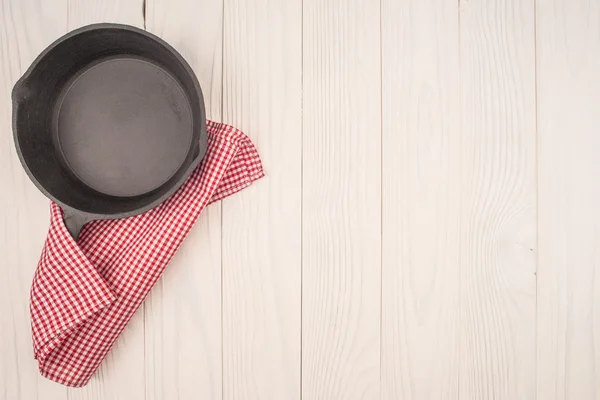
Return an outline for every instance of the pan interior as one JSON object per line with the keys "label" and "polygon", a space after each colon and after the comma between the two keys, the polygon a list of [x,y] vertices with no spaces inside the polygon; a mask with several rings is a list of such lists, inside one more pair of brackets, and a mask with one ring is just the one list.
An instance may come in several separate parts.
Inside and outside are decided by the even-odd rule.
{"label": "pan interior", "polygon": [[106,58],[93,63],[74,76],[59,97],[54,114],[54,138],[68,169],[86,185],[99,192],[113,196],[128,197],[142,195],[158,188],[166,182],[182,167],[191,149],[193,134],[193,118],[189,102],[184,91],[176,79],[159,66],[139,57],[119,57]]}

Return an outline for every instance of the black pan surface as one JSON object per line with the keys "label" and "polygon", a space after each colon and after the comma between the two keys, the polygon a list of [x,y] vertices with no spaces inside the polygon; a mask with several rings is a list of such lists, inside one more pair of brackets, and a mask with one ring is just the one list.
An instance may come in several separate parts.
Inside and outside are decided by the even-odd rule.
{"label": "black pan surface", "polygon": [[76,239],[83,224],[95,219],[124,218],[142,213],[162,203],[181,186],[201,161],[207,149],[206,120],[202,92],[193,71],[181,55],[161,39],[141,29],[121,24],[94,24],[72,31],[50,45],[38,57],[13,89],[13,129],[17,152],[27,173],[39,189],[63,208],[66,226]]}
{"label": "black pan surface", "polygon": [[70,170],[84,183],[94,190],[111,196],[138,196],[158,188],[176,173],[185,161],[193,139],[192,110],[183,89],[176,79],[163,69],[146,60],[134,58],[111,57],[92,64],[81,72],[68,84],[57,102],[54,127],[58,146]]}

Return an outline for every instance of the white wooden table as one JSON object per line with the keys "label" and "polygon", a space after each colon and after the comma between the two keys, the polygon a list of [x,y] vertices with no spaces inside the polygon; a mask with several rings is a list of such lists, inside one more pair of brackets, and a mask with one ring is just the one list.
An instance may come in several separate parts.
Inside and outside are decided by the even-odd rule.
{"label": "white wooden table", "polygon": [[[593,400],[600,396],[600,0],[0,0],[0,396],[1,400],[151,399],[290,399],[460,399]],[[69,389],[41,378],[33,359],[28,311],[30,285],[48,225],[48,203],[22,171],[12,141],[10,92],[13,84],[43,47],[71,29],[102,20],[141,26],[170,42],[193,65],[205,92],[209,118],[230,123],[246,131],[258,146],[268,176],[250,188],[206,210],[179,253],[87,388]]]}

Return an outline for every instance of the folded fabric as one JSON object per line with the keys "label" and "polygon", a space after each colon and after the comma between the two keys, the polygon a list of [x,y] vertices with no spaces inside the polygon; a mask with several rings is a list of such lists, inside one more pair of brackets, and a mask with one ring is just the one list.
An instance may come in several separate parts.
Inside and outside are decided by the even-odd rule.
{"label": "folded fabric", "polygon": [[201,164],[175,194],[159,206],[143,214],[126,219],[94,221],[85,225],[76,243],[63,224],[63,212],[57,204],[51,203],[51,224],[31,289],[31,316],[34,352],[42,376],[62,384],[78,387],[86,384],[98,368],[117,338],[158,279],[206,205],[239,191],[264,175],[257,151],[246,135],[231,126],[208,121],[208,150]]}

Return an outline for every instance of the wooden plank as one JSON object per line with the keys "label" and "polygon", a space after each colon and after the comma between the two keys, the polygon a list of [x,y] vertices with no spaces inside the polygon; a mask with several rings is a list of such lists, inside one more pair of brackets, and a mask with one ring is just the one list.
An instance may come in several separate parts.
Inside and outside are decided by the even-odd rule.
{"label": "wooden plank", "polygon": [[457,188],[460,178],[459,63],[458,1],[454,0],[382,0],[382,113],[383,117],[382,154],[382,290],[381,375],[383,399],[458,399],[458,345],[460,276],[459,241],[459,227],[460,203]]}
{"label": "wooden plank", "polygon": [[144,28],[144,0],[67,0],[68,7],[67,16],[68,29],[72,30],[85,25],[104,22],[129,24],[140,28]]}
{"label": "wooden plank", "polygon": [[454,184],[460,197],[460,330],[459,387],[460,399],[535,399],[535,366],[536,174],[534,1],[511,0],[463,1],[460,7],[460,120],[461,176]]}
{"label": "wooden plank", "polygon": [[[221,204],[217,203],[209,206],[202,214],[186,240],[145,302],[146,321],[146,399],[160,400],[170,398],[193,399],[221,399],[222,390],[221,331]],[[203,91],[208,119],[221,120],[222,82],[222,0],[147,0],[147,29],[170,43],[185,57],[196,73]]]}
{"label": "wooden plank", "polygon": [[[84,388],[68,389],[69,400],[114,399],[126,398],[131,400],[144,399],[145,386],[144,365],[144,332],[143,313],[140,309],[134,316],[109,353],[94,376]],[[143,0],[67,0],[67,30],[72,30],[88,24],[103,22],[112,22],[123,23],[143,28],[144,24],[143,13]]]}
{"label": "wooden plank", "polygon": [[600,36],[600,3],[580,0],[537,0],[537,77],[539,160],[539,229],[537,387],[538,398],[546,400],[565,399],[600,399],[600,282],[597,278],[600,271],[599,242],[600,214],[598,207],[600,200],[600,183],[597,178],[600,168],[600,161],[598,157],[600,116],[598,109],[600,102]]}
{"label": "wooden plank", "polygon": [[268,176],[249,188],[223,201],[223,337],[224,399],[300,399],[301,233],[301,28],[301,1],[239,0],[225,0],[224,59],[224,121],[232,124],[246,132],[257,146]]}
{"label": "wooden plank", "polygon": [[366,0],[332,1],[304,0],[303,49],[303,245],[302,392],[305,399],[374,399],[380,396],[380,314],[381,275],[381,117],[380,13],[379,4]]}
{"label": "wooden plank", "polygon": [[67,5],[65,0],[56,0],[51,4],[28,0],[19,1],[0,0],[0,189],[0,252],[2,259],[0,266],[0,375],[0,399],[47,399],[62,400],[67,398],[67,389],[40,376],[33,354],[29,310],[29,293],[33,276],[49,225],[49,202],[37,189],[25,174],[16,153],[12,135],[12,114],[11,93],[14,83],[25,71],[37,55],[56,38],[66,33],[66,15]]}

